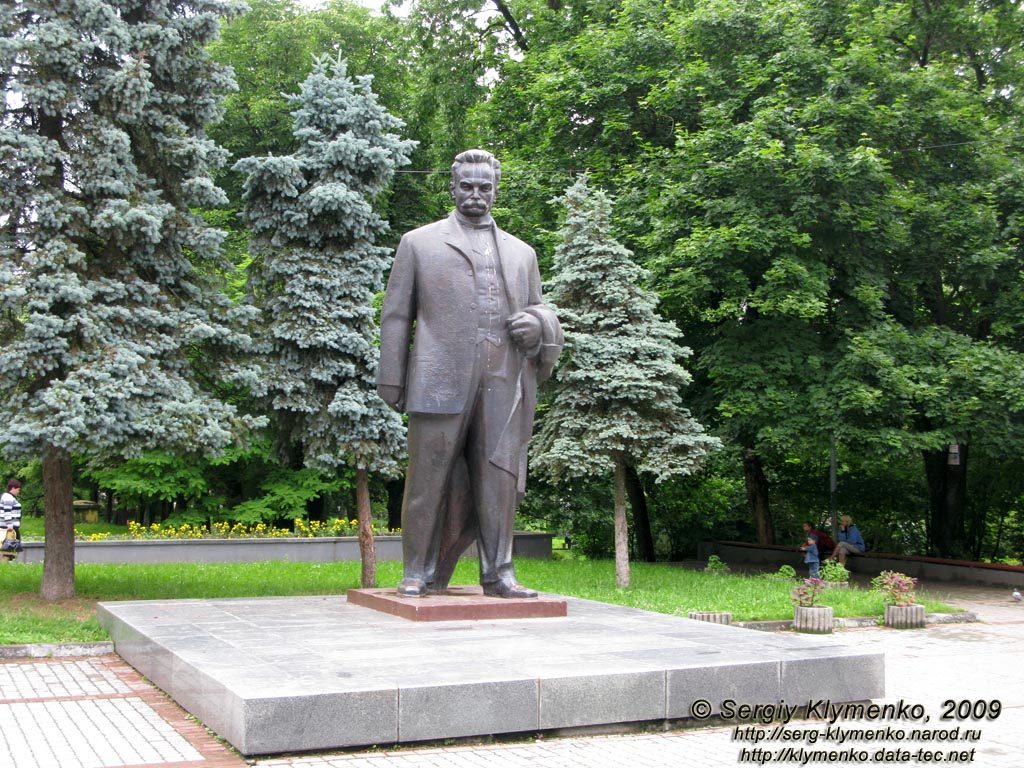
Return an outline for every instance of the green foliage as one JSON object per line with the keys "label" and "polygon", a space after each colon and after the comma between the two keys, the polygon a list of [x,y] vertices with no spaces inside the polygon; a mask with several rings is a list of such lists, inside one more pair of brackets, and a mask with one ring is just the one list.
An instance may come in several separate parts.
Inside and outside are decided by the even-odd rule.
{"label": "green foliage", "polygon": [[[86,477],[93,480],[102,488],[116,493],[123,501],[145,499],[157,499],[165,501],[173,501],[181,497],[201,497],[207,495],[208,485],[204,472],[205,464],[183,456],[161,451],[151,451],[113,467],[86,469],[84,473]],[[214,503],[219,504],[222,498]]]}
{"label": "green foliage", "polygon": [[795,606],[804,607],[813,607],[818,601],[820,596],[825,589],[823,581],[817,578],[810,578],[804,580],[802,584],[792,589],[791,594],[792,601]]}
{"label": "green foliage", "polygon": [[[0,65],[9,95],[0,108],[0,209],[11,213],[0,234],[0,396],[13,418],[0,439],[8,456],[36,458],[41,438],[56,440],[113,477],[119,453],[140,457],[125,469],[120,498],[146,507],[159,498],[185,519],[259,498],[268,463],[256,456],[223,464],[154,461],[154,448],[183,456],[230,445],[263,375],[220,382],[225,358],[247,342],[231,330],[234,319],[255,330],[255,307],[272,293],[247,292],[240,279],[265,267],[239,216],[242,173],[221,170],[225,156],[202,131],[239,158],[299,153],[288,110],[314,55],[345,56],[352,71],[375,73],[374,92],[422,143],[410,156],[417,171],[394,178],[372,207],[401,231],[438,217],[446,205],[447,168],[455,152],[482,142],[501,156],[505,181],[496,214],[530,236],[546,274],[559,243],[563,188],[582,170],[615,195],[610,216],[633,261],[652,270],[644,282],[693,349],[686,392],[691,413],[737,447],[699,473],[645,485],[659,555],[691,555],[700,539],[752,538],[737,456],[755,450],[771,483],[771,514],[779,537],[792,537],[805,517],[826,518],[829,436],[838,438],[840,507],[854,517],[879,551],[925,552],[934,531],[955,531],[957,550],[973,557],[1014,558],[1024,547],[1020,480],[1022,282],[1019,268],[1024,219],[1020,94],[1024,21],[1020,3],[757,0],[675,3],[635,0],[570,5],[524,0],[510,7],[519,31],[487,2],[418,0],[404,19],[338,1],[312,11],[289,0],[254,0],[243,17],[228,3],[202,1],[175,5],[174,35],[160,34],[159,2],[141,2],[138,13],[152,36],[106,0],[83,0],[73,20],[23,14],[23,2],[0,5]],[[573,494],[552,494],[551,519],[571,520],[592,552],[611,551],[605,485],[573,481]],[[970,444],[965,503],[957,518],[936,507],[919,459],[953,443]],[[291,444],[304,416],[279,422],[282,446]],[[37,474],[22,494],[41,511],[42,485]],[[304,296],[284,298],[273,312],[301,314]],[[319,339],[333,320],[312,322],[301,339]],[[284,262],[279,275],[322,276]],[[224,10],[230,17],[216,41],[216,20]],[[380,232],[375,245],[393,243],[394,232]],[[209,179],[228,189],[228,203]],[[223,68],[234,67],[237,90]]]}
{"label": "green foliage", "polygon": [[880,595],[887,605],[903,606],[915,604],[916,600],[914,589],[918,580],[899,572],[891,571],[884,571],[872,579],[872,591]]}
{"label": "green foliage", "polygon": [[[1005,194],[1020,177],[1020,111],[1011,79],[1020,73],[1020,48],[993,42],[1017,39],[1024,24],[1020,7],[977,7],[947,16],[949,4],[884,3],[722,2],[707,0],[673,16],[669,24],[676,50],[662,80],[647,93],[646,104],[676,118],[678,142],[675,148],[652,147],[648,176],[638,176],[652,228],[641,237],[658,285],[691,338],[705,338],[694,365],[710,389],[723,433],[773,463],[822,454],[831,436],[863,453],[904,456],[954,443],[1016,443],[1021,424],[1019,318],[1019,196]],[[929,529],[955,531],[959,513],[935,501],[929,515]],[[931,475],[931,499],[946,498]]]}
{"label": "green foliage", "polygon": [[[400,45],[405,56],[412,64],[409,71],[407,113],[410,133],[421,142],[417,150],[417,167],[445,171],[458,153],[480,143],[473,112],[488,96],[488,70],[496,66],[503,53],[508,51],[506,40],[500,33],[502,25],[494,13],[480,13],[487,3],[480,0],[418,0],[408,9]],[[447,177],[437,186],[439,204],[444,204]]]}
{"label": "green foliage", "polygon": [[656,297],[642,288],[643,270],[631,261],[629,252],[612,238],[609,200],[603,192],[590,190],[583,176],[562,197],[568,213],[555,259],[555,275],[550,284],[549,298],[557,308],[566,337],[566,351],[557,373],[554,393],[535,442],[533,464],[553,480],[609,472],[618,461],[628,461],[657,480],[692,472],[719,444],[718,439],[708,436],[682,405],[678,391],[690,378],[677,360],[690,352],[676,343],[678,331],[655,313]]}
{"label": "green foliage", "polygon": [[[153,451],[131,460],[101,468],[85,468],[82,474],[106,493],[114,494],[116,517],[121,520],[142,520],[174,524],[208,525],[213,523],[278,524],[308,517],[317,509],[323,517],[347,515],[343,500],[352,494],[349,474],[286,466],[269,454],[265,441],[258,441],[246,447],[233,449],[215,459],[191,459],[175,454]],[[151,513],[158,505],[160,513]]]}
{"label": "green foliage", "polygon": [[742,477],[736,471],[736,466],[723,451],[711,457],[702,470],[686,476],[676,477],[651,487],[648,493],[648,502],[657,557],[661,559],[675,561],[693,558],[701,542],[726,540],[735,541],[747,541],[754,535],[750,525]]}
{"label": "green foliage", "polygon": [[313,500],[342,487],[342,480],[337,477],[331,477],[313,468],[291,470],[279,465],[270,470],[260,486],[263,496],[244,501],[232,507],[229,513],[231,520],[246,524],[287,520],[306,517],[307,505]]}
{"label": "green foliage", "polygon": [[[375,73],[375,89],[385,104],[395,106],[403,99],[402,84],[406,75],[407,61],[397,55],[395,45],[399,38],[397,22],[354,2],[335,0],[323,7],[309,8],[291,0],[250,0],[246,14],[224,23],[219,39],[209,46],[211,56],[220,63],[231,67],[238,83],[238,89],[225,98],[223,119],[210,129],[211,136],[237,158],[293,152],[297,147],[289,114],[288,94],[295,93],[309,72],[311,61],[316,57],[344,55],[354,70]],[[228,175],[228,187],[231,200],[238,202],[241,179]]]}
{"label": "green foliage", "polygon": [[[374,297],[382,288],[389,250],[375,242],[389,227],[373,207],[392,179],[396,168],[407,163],[413,144],[394,133],[404,125],[380,106],[368,76],[350,78],[345,60],[320,58],[289,103],[295,107],[293,128],[297,149],[292,155],[242,159],[234,168],[245,175],[246,215],[253,232],[249,292],[262,314],[263,325],[257,332],[262,354],[257,377],[245,379],[255,396],[275,413],[277,440],[286,456],[298,449],[306,466],[326,470],[349,465],[394,474],[404,447],[402,421],[374,392],[378,355]],[[282,497],[284,509],[294,505]]]}
{"label": "green foliage", "polygon": [[610,479],[606,477],[575,478],[556,485],[539,476],[531,476],[527,485],[526,496],[517,508],[517,529],[538,529],[550,531],[571,532],[572,549],[590,558],[608,557],[614,550],[611,501],[612,493]]}
{"label": "green foliage", "polygon": [[847,582],[850,577],[850,573],[843,564],[835,560],[830,559],[822,562],[819,569],[819,576],[823,581],[830,582]]}
{"label": "green foliage", "polygon": [[6,3],[0,19],[3,28],[0,78],[9,94],[0,111],[0,208],[6,213],[0,247],[0,400],[7,415],[3,448],[9,456],[38,456],[46,446],[91,456],[132,455],[157,446],[201,453],[223,449],[235,436],[242,422],[234,408],[220,401],[196,369],[215,370],[226,353],[245,347],[246,338],[234,331],[234,322],[252,316],[231,306],[211,275],[220,264],[221,233],[208,229],[193,209],[224,202],[210,175],[226,157],[203,132],[219,115],[221,96],[234,85],[229,71],[213,63],[203,47],[216,37],[219,18],[239,11],[237,4],[204,0],[174,4],[144,2],[129,15],[107,0],[83,0],[70,15],[36,3],[31,12]]}

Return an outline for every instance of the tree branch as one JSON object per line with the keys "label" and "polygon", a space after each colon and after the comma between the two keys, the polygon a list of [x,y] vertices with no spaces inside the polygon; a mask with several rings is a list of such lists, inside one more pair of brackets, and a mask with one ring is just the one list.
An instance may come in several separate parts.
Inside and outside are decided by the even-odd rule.
{"label": "tree branch", "polygon": [[528,50],[527,42],[518,24],[504,0],[493,0],[495,6],[505,20],[506,26],[512,35],[516,42],[517,47],[524,53]]}

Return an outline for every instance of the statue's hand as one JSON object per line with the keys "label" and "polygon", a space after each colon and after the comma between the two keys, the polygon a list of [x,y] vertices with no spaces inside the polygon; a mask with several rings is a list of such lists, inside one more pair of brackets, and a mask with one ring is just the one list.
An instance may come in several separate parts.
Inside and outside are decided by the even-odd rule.
{"label": "statue's hand", "polygon": [[383,400],[391,407],[400,413],[402,412],[404,405],[404,388],[400,386],[390,385],[378,385],[378,393]]}
{"label": "statue's hand", "polygon": [[532,314],[520,312],[508,318],[507,324],[511,338],[518,348],[524,352],[529,352],[535,349],[541,341],[542,329],[540,320]]}

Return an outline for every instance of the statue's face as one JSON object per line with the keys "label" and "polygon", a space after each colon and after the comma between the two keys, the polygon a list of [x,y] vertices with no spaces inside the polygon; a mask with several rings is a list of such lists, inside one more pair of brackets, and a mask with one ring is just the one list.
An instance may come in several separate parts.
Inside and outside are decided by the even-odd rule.
{"label": "statue's face", "polygon": [[468,219],[481,219],[489,213],[496,197],[497,187],[494,171],[488,163],[467,163],[458,167],[450,187],[457,210]]}

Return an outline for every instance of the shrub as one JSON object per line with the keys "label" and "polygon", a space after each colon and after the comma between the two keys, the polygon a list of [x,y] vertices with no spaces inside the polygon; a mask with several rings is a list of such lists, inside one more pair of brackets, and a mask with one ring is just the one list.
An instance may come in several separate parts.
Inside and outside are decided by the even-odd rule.
{"label": "shrub", "polygon": [[821,564],[819,571],[819,575],[822,580],[830,582],[844,582],[849,580],[850,576],[849,570],[841,563],[835,560],[827,560]]}
{"label": "shrub", "polygon": [[796,576],[796,571],[791,565],[782,565],[777,572],[767,573],[762,574],[761,577],[773,581],[792,581]]}
{"label": "shrub", "polygon": [[886,604],[891,605],[902,606],[915,604],[915,598],[914,589],[918,580],[900,572],[890,571],[884,571],[872,580],[872,590],[880,594]]}
{"label": "shrub", "polygon": [[813,607],[818,597],[824,589],[824,582],[819,578],[809,578],[804,580],[802,584],[794,588],[791,592],[791,599],[794,605],[801,607]]}

